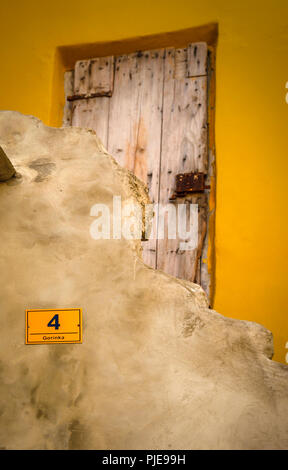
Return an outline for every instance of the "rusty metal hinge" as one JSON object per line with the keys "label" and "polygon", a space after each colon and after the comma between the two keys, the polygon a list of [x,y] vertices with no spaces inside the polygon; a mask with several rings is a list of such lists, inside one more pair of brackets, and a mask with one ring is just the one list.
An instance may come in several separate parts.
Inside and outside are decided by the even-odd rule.
{"label": "rusty metal hinge", "polygon": [[112,95],[112,91],[99,91],[95,93],[81,94],[76,94],[67,96],[67,101],[71,102],[73,101],[87,99],[99,97],[111,97]]}
{"label": "rusty metal hinge", "polygon": [[178,197],[182,197],[192,193],[205,191],[205,189],[210,189],[210,186],[205,186],[205,174],[200,172],[191,172],[189,173],[182,173],[176,175],[176,186],[175,193],[169,198],[173,200]]}

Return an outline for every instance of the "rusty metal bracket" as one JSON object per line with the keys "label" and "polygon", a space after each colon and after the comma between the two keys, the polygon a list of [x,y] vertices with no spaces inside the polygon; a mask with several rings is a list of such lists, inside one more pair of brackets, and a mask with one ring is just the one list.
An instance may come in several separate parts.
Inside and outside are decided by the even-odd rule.
{"label": "rusty metal bracket", "polygon": [[93,93],[87,94],[76,94],[67,96],[67,101],[70,102],[78,100],[89,99],[99,97],[111,97],[112,95],[112,91],[104,91],[102,92]]}
{"label": "rusty metal bracket", "polygon": [[192,172],[188,173],[181,173],[176,175],[176,189],[174,194],[170,198],[171,200],[175,199],[179,197],[183,197],[189,194],[197,192],[203,192],[207,189],[210,189],[210,186],[205,186],[205,179],[206,175],[201,172]]}

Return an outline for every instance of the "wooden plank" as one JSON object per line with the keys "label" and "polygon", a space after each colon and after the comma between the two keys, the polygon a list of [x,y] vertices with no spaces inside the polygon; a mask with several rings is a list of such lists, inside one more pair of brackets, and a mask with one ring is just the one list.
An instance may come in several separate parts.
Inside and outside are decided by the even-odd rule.
{"label": "wooden plank", "polygon": [[63,127],[68,127],[72,125],[72,103],[67,100],[67,97],[73,94],[74,92],[74,70],[70,70],[72,71],[66,71],[64,74],[64,85],[65,103],[63,113],[63,121],[62,123]]}
{"label": "wooden plank", "polygon": [[93,98],[99,96],[111,96],[113,91],[114,71],[114,59],[113,55],[108,57],[102,57],[89,60],[77,61],[75,65],[74,90],[74,96],[70,96],[69,99],[73,100],[81,98]]}
{"label": "wooden plank", "polygon": [[89,94],[93,95],[104,96],[112,96],[113,91],[114,73],[114,59],[113,55],[108,57],[101,57],[90,60],[90,71]]}
{"label": "wooden plank", "polygon": [[[72,126],[89,128],[95,131],[105,147],[107,148],[108,140],[109,103],[109,97],[113,89],[113,69],[114,59],[112,55],[108,57],[99,58],[76,62],[75,66],[74,83],[74,97],[89,97],[86,99],[77,99],[72,102]],[[97,95],[100,97],[95,97]]]}
{"label": "wooden plank", "polygon": [[[141,57],[140,53],[137,58],[138,67],[140,71],[141,92],[137,139],[134,168],[134,173],[148,185],[149,196],[152,203],[157,203],[159,195],[159,172],[161,145],[161,135],[162,117],[163,95],[164,64],[165,50],[145,51]],[[155,268],[156,266],[156,240],[155,238],[143,243],[143,259],[146,264]],[[157,233],[157,219],[154,223],[154,233]]]}
{"label": "wooden plank", "polygon": [[208,52],[207,47],[207,43],[203,42],[198,43],[193,43],[188,45],[187,52],[187,77],[194,77],[203,75],[207,75],[207,58]]}
{"label": "wooden plank", "polygon": [[207,77],[187,78],[183,76],[174,79],[175,57],[176,50],[170,49],[166,53],[165,68],[162,142],[161,165],[161,173],[160,190],[161,198],[160,202],[166,203],[175,190],[175,178],[177,173],[194,172],[200,172],[207,173],[208,167],[207,144]]}
{"label": "wooden plank", "polygon": [[215,151],[215,47],[208,47],[207,74],[208,83],[207,90],[208,119],[208,169],[207,182],[210,186],[208,197],[209,197],[209,206],[207,216],[207,229],[201,256],[201,285],[207,294],[211,307],[213,304],[214,298],[215,278],[214,280],[215,272],[215,207],[216,185]]}
{"label": "wooden plank", "polygon": [[[189,228],[190,220],[190,205],[193,204],[198,205],[198,247],[192,250],[181,250],[180,247],[181,240],[177,231],[176,239],[168,239],[166,236],[164,240],[158,240],[157,247],[157,269],[160,269],[169,274],[179,278],[188,280],[192,282],[201,283],[201,258],[203,243],[206,234],[207,194],[203,193],[189,196],[185,198],[177,198],[174,202],[177,208],[179,204],[185,204],[187,207],[187,225]],[[188,236],[184,241],[189,243],[193,241],[193,236]]]}
{"label": "wooden plank", "polygon": [[181,79],[187,77],[188,71],[188,69],[187,48],[183,48],[179,49],[175,49],[173,50],[174,62],[174,74],[173,74],[175,79]]}
{"label": "wooden plank", "polygon": [[[165,204],[169,203],[169,197],[175,192],[175,182],[176,174],[188,172],[202,172],[207,173],[208,166],[207,145],[207,77],[187,78],[187,67],[186,50],[170,49],[166,51],[164,89],[162,141],[160,187],[160,203]],[[207,194],[196,194],[183,199],[176,199],[174,203],[194,203],[199,205],[198,225],[199,223],[198,248],[187,251],[180,250],[180,242],[178,233],[176,240],[157,240],[157,255],[156,264],[157,268],[177,277],[194,281],[199,281],[201,271],[200,266],[203,241],[203,235],[206,231],[204,222],[207,214]]]}
{"label": "wooden plank", "polygon": [[199,195],[197,202],[198,206],[199,215],[198,220],[198,248],[197,248],[195,264],[197,267],[197,271],[195,271],[195,275],[194,282],[200,285],[204,288],[207,285],[203,285],[202,281],[202,275],[204,274],[203,265],[204,264],[202,259],[203,255],[203,251],[205,242],[207,238],[208,217],[209,205],[209,194],[207,193],[205,194]]}
{"label": "wooden plank", "polygon": [[[161,135],[162,121],[164,68],[165,50],[148,51],[144,52],[141,57],[137,57],[138,65],[141,71],[141,99],[139,119],[139,131],[137,137],[137,145],[136,149],[134,170],[135,174],[147,184],[149,192],[149,196],[152,203],[157,203],[159,195],[159,175],[160,169]],[[146,242],[142,243],[143,251],[143,259],[145,263],[152,267],[156,268],[156,246],[157,244],[156,237]],[[154,222],[154,233],[157,234],[157,218]]]}
{"label": "wooden plank", "polygon": [[162,112],[163,100],[164,58],[165,50],[156,51],[144,52],[142,56],[137,57],[138,68],[140,71],[140,78],[141,86],[139,87],[141,92],[137,139],[134,168],[134,173],[148,185],[149,193],[152,203],[158,201],[159,183],[159,171],[161,144]]}
{"label": "wooden plank", "polygon": [[99,98],[94,98],[79,100],[73,102],[72,121],[72,126],[77,127],[89,128],[95,131],[98,137],[99,137],[105,148],[107,148],[108,138],[108,131],[109,109],[109,102],[110,98],[106,97],[97,97]]}
{"label": "wooden plank", "polygon": [[175,49],[175,63],[174,76],[175,78],[190,77],[196,77],[204,75],[207,75],[207,62],[208,52],[207,45],[204,41],[199,43],[192,43],[187,46],[187,48],[183,48]]}
{"label": "wooden plank", "polygon": [[[108,150],[120,164],[131,171],[148,186],[151,202],[157,202],[159,190],[159,166],[160,160],[161,138],[164,61],[165,50],[155,50],[120,56],[116,58],[115,67],[114,92],[110,104],[108,140]],[[143,241],[143,258],[146,263],[155,268],[156,263],[156,240]]]}
{"label": "wooden plank", "polygon": [[88,60],[81,60],[76,62],[75,66],[74,79],[74,94],[77,95],[83,95],[88,94],[89,88],[89,67],[90,61]]}
{"label": "wooden plank", "polygon": [[139,74],[136,65],[136,54],[118,56],[115,61],[114,93],[110,100],[109,126],[108,129],[108,151],[115,157],[119,164],[133,171],[134,167],[134,161],[137,131],[139,90],[138,86]]}

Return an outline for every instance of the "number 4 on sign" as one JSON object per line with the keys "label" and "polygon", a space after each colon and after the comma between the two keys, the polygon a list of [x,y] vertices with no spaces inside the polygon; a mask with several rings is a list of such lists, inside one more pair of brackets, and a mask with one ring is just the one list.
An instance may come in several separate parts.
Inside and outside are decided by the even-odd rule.
{"label": "number 4 on sign", "polygon": [[59,315],[57,314],[53,316],[53,317],[49,322],[47,326],[50,327],[52,327],[56,329],[54,330],[58,330],[60,326],[59,319]]}

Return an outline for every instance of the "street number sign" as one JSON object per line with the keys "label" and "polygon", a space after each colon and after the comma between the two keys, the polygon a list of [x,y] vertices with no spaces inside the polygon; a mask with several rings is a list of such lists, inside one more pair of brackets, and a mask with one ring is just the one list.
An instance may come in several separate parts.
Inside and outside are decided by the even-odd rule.
{"label": "street number sign", "polygon": [[26,344],[46,344],[69,343],[82,343],[82,309],[78,308],[66,308],[62,309],[26,309]]}

